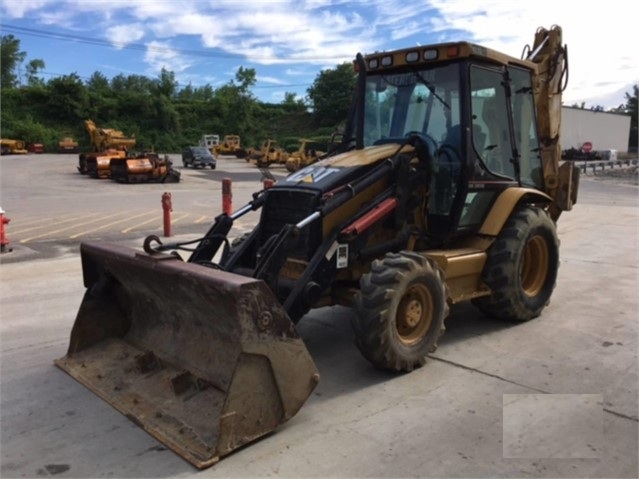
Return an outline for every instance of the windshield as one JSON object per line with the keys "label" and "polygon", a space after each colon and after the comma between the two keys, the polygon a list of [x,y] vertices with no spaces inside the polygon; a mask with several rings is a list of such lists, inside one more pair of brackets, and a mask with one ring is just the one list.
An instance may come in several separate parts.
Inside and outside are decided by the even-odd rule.
{"label": "windshield", "polygon": [[196,147],[192,148],[192,154],[206,155],[210,154],[210,153],[208,149],[204,147]]}
{"label": "windshield", "polygon": [[438,143],[443,142],[449,127],[459,124],[460,112],[459,89],[459,65],[456,64],[396,73],[368,74],[366,82],[364,132],[364,146],[369,146],[380,140],[391,138],[401,138],[413,131],[428,135]]}

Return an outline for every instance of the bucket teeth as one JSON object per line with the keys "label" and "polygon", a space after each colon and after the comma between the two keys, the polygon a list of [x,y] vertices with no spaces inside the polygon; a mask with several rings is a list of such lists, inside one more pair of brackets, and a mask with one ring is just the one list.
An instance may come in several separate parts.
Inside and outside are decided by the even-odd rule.
{"label": "bucket teeth", "polygon": [[142,373],[149,373],[158,370],[162,368],[160,361],[155,354],[151,350],[146,352],[138,355],[135,358],[136,365],[138,370]]}

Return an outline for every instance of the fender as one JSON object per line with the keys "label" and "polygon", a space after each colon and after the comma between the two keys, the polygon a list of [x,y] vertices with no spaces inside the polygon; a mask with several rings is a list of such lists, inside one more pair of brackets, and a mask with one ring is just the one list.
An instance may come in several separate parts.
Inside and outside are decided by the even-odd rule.
{"label": "fender", "polygon": [[494,203],[479,232],[480,235],[497,236],[501,231],[504,225],[518,204],[522,202],[531,203],[541,203],[545,204],[552,203],[552,198],[548,195],[538,190],[520,187],[513,187],[505,190],[499,195]]}

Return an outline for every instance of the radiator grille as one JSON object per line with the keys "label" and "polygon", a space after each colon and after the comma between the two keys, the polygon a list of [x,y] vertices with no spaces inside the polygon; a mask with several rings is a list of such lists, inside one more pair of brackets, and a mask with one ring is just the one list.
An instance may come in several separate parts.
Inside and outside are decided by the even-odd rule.
{"label": "radiator grille", "polygon": [[[318,202],[318,196],[316,192],[280,189],[273,189],[268,192],[268,199],[262,211],[260,243],[263,244],[270,237],[278,234],[286,224],[295,224],[307,217],[316,210]],[[310,259],[315,250],[320,246],[322,240],[321,221],[317,220],[303,229],[297,245],[292,256],[302,259]]]}

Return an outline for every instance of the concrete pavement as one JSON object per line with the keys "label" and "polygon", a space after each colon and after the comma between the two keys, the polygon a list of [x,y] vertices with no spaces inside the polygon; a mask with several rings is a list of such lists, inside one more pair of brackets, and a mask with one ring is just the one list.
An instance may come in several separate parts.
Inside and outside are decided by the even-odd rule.
{"label": "concrete pavement", "polygon": [[320,371],[321,382],[301,412],[271,435],[227,457],[201,473],[54,366],[53,359],[64,355],[83,290],[78,253],[66,252],[53,259],[37,259],[0,265],[1,408],[0,473],[2,477],[261,477],[638,477],[638,298],[639,283],[637,187],[583,180],[578,206],[559,220],[562,262],[553,301],[540,317],[524,324],[508,324],[483,317],[471,305],[454,306],[439,348],[425,367],[406,375],[391,375],[374,370],[352,345],[348,309],[337,307],[314,310],[297,325]]}

